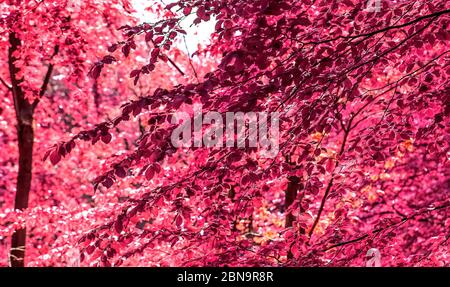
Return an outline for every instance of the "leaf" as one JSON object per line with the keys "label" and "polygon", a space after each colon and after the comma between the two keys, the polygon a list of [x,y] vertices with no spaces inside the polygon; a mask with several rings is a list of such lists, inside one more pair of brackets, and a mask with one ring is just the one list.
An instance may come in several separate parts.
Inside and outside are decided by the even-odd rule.
{"label": "leaf", "polygon": [[140,74],[141,70],[140,69],[136,69],[136,70],[131,71],[129,77],[132,78],[136,77]]}
{"label": "leaf", "polygon": [[181,227],[182,223],[183,223],[183,219],[181,215],[178,214],[176,217],[176,218],[175,222],[177,227]]}
{"label": "leaf", "polygon": [[330,158],[329,158],[326,163],[326,170],[330,173],[332,173],[334,169],[335,165],[334,159]]}
{"label": "leaf", "polygon": [[183,10],[183,14],[186,16],[190,14],[192,10],[192,7],[185,7]]}
{"label": "leaf", "polygon": [[103,67],[103,63],[99,62],[100,63],[96,63],[90,70],[88,74],[88,76],[94,79],[97,79],[100,75],[101,71]]}
{"label": "leaf", "polygon": [[119,45],[118,44],[115,44],[111,45],[108,49],[109,52],[112,53],[116,51]]}
{"label": "leaf", "polygon": [[122,53],[123,53],[125,57],[129,57],[128,56],[130,52],[130,48],[131,49],[129,44],[128,43],[126,44],[122,47]]}
{"label": "leaf", "polygon": [[158,48],[154,48],[156,49],[153,49],[151,53],[151,57],[152,59],[156,59],[159,55],[160,53],[160,49]]}
{"label": "leaf", "polygon": [[124,168],[120,166],[115,168],[115,173],[119,178],[123,178],[126,177],[126,172]]}
{"label": "leaf", "polygon": [[175,3],[171,3],[167,5],[166,5],[165,9],[170,10],[174,7],[178,5],[178,4],[176,1]]}
{"label": "leaf", "polygon": [[154,41],[156,45],[160,44],[164,39],[166,37],[162,36],[158,36]]}
{"label": "leaf", "polygon": [[51,154],[52,150],[47,150],[45,154],[44,155],[42,160],[45,161],[46,161],[50,154]]}
{"label": "leaf", "polygon": [[114,227],[115,231],[120,234],[122,232],[123,228],[123,224],[121,219],[119,219],[115,222]]}
{"label": "leaf", "polygon": [[114,57],[110,55],[106,55],[102,60],[102,62],[106,64],[110,64],[114,62],[116,62],[116,61],[115,57]]}
{"label": "leaf", "polygon": [[112,139],[112,135],[109,133],[105,135],[103,135],[101,136],[101,140],[106,144],[110,143]]}
{"label": "leaf", "polygon": [[145,41],[148,42],[152,40],[153,38],[153,31],[150,31],[146,33],[145,36]]}
{"label": "leaf", "polygon": [[352,81],[351,83],[350,78],[349,80],[348,78],[344,80],[344,87],[348,89],[352,88]]}
{"label": "leaf", "polygon": [[311,24],[311,23],[309,19],[305,17],[302,17],[296,20],[297,24],[304,26],[312,25]]}
{"label": "leaf", "polygon": [[290,250],[294,258],[298,258],[300,256],[300,252],[298,248],[297,244],[293,244]]}
{"label": "leaf", "polygon": [[102,185],[106,187],[106,188],[110,188],[113,184],[113,180],[109,177],[107,177],[102,183]]}
{"label": "leaf", "polygon": [[384,161],[385,157],[381,152],[377,151],[373,156],[373,159],[377,161]]}
{"label": "leaf", "polygon": [[174,39],[176,38],[177,34],[175,31],[172,31],[171,33],[170,31],[169,38],[173,40]]}
{"label": "leaf", "polygon": [[288,230],[284,235],[285,240],[289,241],[293,240],[294,236],[294,232],[292,230]]}
{"label": "leaf", "polygon": [[90,255],[91,254],[94,252],[95,248],[95,246],[93,245],[89,245],[86,249],[86,253]]}
{"label": "leaf", "polygon": [[57,151],[59,150],[53,150],[55,151],[51,152],[50,156],[50,160],[53,165],[55,165],[61,160],[61,156],[59,152]]}
{"label": "leaf", "polygon": [[152,167],[150,166],[145,172],[145,176],[147,180],[151,180],[154,177],[155,173]]}
{"label": "leaf", "polygon": [[241,184],[243,186],[249,185],[247,184],[250,182],[250,178],[248,174],[246,174],[246,175],[242,177]]}

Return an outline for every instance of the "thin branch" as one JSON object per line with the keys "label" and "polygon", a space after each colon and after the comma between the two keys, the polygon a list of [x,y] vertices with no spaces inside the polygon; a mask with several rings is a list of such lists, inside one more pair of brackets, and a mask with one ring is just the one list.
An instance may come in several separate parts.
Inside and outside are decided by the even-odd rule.
{"label": "thin branch", "polygon": [[[53,70],[54,66],[53,64],[49,64],[49,66],[46,74],[42,85],[40,91],[39,96],[42,97],[45,93],[50,80],[51,74]],[[54,54],[53,52],[52,58],[56,56],[58,54],[59,50],[59,45],[56,45],[54,49]]]}
{"label": "thin branch", "polygon": [[12,90],[12,86],[8,85],[0,76],[0,81],[7,89],[11,91]]}
{"label": "thin branch", "polygon": [[[334,177],[334,170],[330,180],[328,184],[324,195],[321,202],[318,213],[314,222],[309,232],[309,238],[312,235],[319,221],[325,205],[326,201],[326,200],[333,185]],[[352,115],[348,123],[346,128],[342,127],[344,128],[344,136],[342,144],[340,148],[339,155],[340,156],[343,154],[348,137],[349,134],[351,130],[351,126],[352,122],[356,115]],[[336,169],[338,165],[337,163],[335,169]]]}
{"label": "thin branch", "polygon": [[[41,98],[42,98],[46,91],[54,68],[54,64],[50,63],[49,65],[43,81],[43,83],[40,89],[39,96],[37,99],[35,99],[32,106],[33,110],[35,109]],[[59,46],[58,44],[54,46],[54,51],[51,57],[53,58],[54,57],[58,54],[59,50]]]}
{"label": "thin branch", "polygon": [[336,244],[330,246],[323,250],[323,251],[327,251],[331,249],[360,241],[366,238],[371,234],[376,234],[381,232],[382,231],[392,227],[396,225],[401,224],[418,216],[432,211],[443,209],[450,207],[450,203],[433,208],[428,208],[427,210],[420,212],[414,214],[408,217],[404,217],[400,222],[394,223],[383,228],[380,228],[375,230],[371,232],[351,240],[340,242]]}
{"label": "thin branch", "polygon": [[341,36],[324,40],[320,41],[304,43],[306,45],[311,44],[316,45],[330,42],[335,41],[339,39],[355,39],[363,37],[370,37],[380,33],[388,31],[394,29],[402,28],[416,23],[425,19],[434,17],[438,17],[445,14],[450,13],[450,9],[445,10],[441,11],[435,13],[422,16],[415,19],[409,22],[403,24],[390,26],[372,32],[351,36]]}
{"label": "thin branch", "polygon": [[[169,56],[164,54],[163,54],[167,59],[178,71],[182,76],[185,76],[185,74],[178,66],[173,60],[171,60]],[[155,48],[156,46],[157,48],[157,44],[154,41],[153,39],[152,42]]]}
{"label": "thin branch", "polygon": [[186,51],[188,55],[189,60],[189,64],[190,64],[192,70],[193,70],[195,77],[197,81],[198,84],[199,82],[199,80],[198,75],[194,66],[193,65],[190,52],[189,51],[186,40],[186,38],[187,37],[183,36],[183,39]]}
{"label": "thin branch", "polygon": [[177,64],[173,61],[166,55],[167,58],[170,63],[178,70],[181,75],[185,76],[185,73],[179,68]]}
{"label": "thin branch", "polygon": [[310,238],[313,233],[319,221],[324,208],[325,203],[330,191],[333,184],[334,179],[333,176],[329,182],[324,195],[321,202],[318,213],[314,222],[308,234]]}

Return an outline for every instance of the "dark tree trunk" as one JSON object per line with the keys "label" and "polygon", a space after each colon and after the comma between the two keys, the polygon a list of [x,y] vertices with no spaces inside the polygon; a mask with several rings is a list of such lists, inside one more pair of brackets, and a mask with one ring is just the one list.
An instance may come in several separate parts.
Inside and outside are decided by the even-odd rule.
{"label": "dark tree trunk", "polygon": [[[34,137],[34,133],[32,124],[32,118],[29,118],[27,122],[23,123],[19,123],[17,128],[19,152],[19,165],[15,201],[15,209],[21,210],[28,207],[28,200],[31,187],[32,171],[32,158]],[[11,251],[10,258],[12,267],[24,267],[26,235],[26,227],[18,230],[13,234],[12,239]]]}
{"label": "dark tree trunk", "polygon": [[[16,76],[19,70],[15,65],[16,58],[12,54],[19,49],[21,43],[14,33],[10,33],[9,38],[10,46],[8,52],[8,58],[9,70],[11,81],[11,90],[13,97],[16,114],[17,124],[17,131],[19,155],[19,164],[16,189],[15,204],[15,209],[22,210],[28,207],[28,200],[31,186],[32,174],[32,162],[34,135],[33,124],[34,105],[28,102],[20,86],[22,79],[18,79]],[[14,232],[11,245],[10,260],[12,267],[24,267],[26,235],[26,228],[22,228]]]}
{"label": "dark tree trunk", "polygon": [[293,222],[295,221],[295,217],[292,213],[288,212],[287,211],[287,210],[292,204],[295,200],[297,196],[297,193],[299,185],[299,181],[298,177],[290,177],[289,180],[287,188],[285,194],[285,208],[286,212],[285,217],[285,227],[292,227]]}
{"label": "dark tree trunk", "polygon": [[[299,178],[297,177],[290,177],[289,180],[287,188],[285,194],[285,226],[286,228],[291,227],[293,226],[293,222],[294,222],[296,218],[295,217],[291,212],[287,212],[287,209],[292,205],[295,200],[296,199],[299,185]],[[288,259],[292,259],[293,255],[291,251],[291,245],[288,250],[287,257]]]}

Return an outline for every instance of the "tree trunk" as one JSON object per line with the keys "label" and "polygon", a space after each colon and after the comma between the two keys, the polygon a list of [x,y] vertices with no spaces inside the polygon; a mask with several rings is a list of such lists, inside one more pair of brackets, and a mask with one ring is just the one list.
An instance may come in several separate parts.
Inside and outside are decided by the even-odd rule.
{"label": "tree trunk", "polygon": [[[285,210],[287,210],[292,204],[295,200],[297,196],[297,192],[299,184],[299,180],[298,177],[290,177],[289,180],[287,188],[285,194]],[[291,213],[286,212],[285,217],[285,227],[292,227],[292,225],[295,220],[295,216]]]}
{"label": "tree trunk", "polygon": [[[16,189],[15,204],[15,209],[22,210],[28,208],[28,200],[31,186],[32,172],[32,160],[34,136],[33,123],[34,106],[26,98],[20,86],[22,79],[17,78],[18,69],[15,64],[16,59],[13,53],[18,50],[21,44],[20,40],[16,37],[15,33],[10,33],[9,38],[10,46],[8,52],[8,62],[11,81],[11,90],[13,97],[16,114],[17,124],[17,131],[19,155],[19,164]],[[15,231],[12,237],[10,256],[11,267],[24,267],[26,235],[26,227]]]}
{"label": "tree trunk", "polygon": [[[287,212],[287,209],[292,205],[296,198],[299,185],[299,178],[294,176],[289,178],[289,180],[287,188],[285,194],[285,228],[292,227],[293,223],[296,219],[296,218],[291,212]],[[287,253],[287,258],[292,260],[293,256],[291,249],[292,245],[291,244]]]}
{"label": "tree trunk", "polygon": [[[22,210],[27,208],[32,176],[32,159],[34,136],[34,132],[32,124],[32,118],[29,118],[29,122],[19,123],[17,128],[19,152],[19,168],[17,182],[15,201],[15,209]],[[26,228],[16,230],[12,237],[12,241],[10,259],[12,267],[24,267],[26,235]]]}

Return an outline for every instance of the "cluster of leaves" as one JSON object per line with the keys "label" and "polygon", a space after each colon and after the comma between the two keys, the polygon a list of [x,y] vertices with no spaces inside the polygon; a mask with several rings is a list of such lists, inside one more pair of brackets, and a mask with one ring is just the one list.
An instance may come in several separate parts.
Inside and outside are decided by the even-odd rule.
{"label": "cluster of leaves", "polygon": [[[110,47],[108,55],[91,67],[90,74],[94,80],[115,67],[104,68],[120,57],[131,58],[143,45],[149,48],[149,60],[128,69],[135,85],[150,74],[159,61],[184,73],[168,54],[184,32],[179,22],[192,13],[195,25],[215,19],[216,23],[209,53],[221,59],[219,65],[202,77],[170,87],[159,87],[124,104],[116,117],[78,132],[68,141],[58,143],[47,155],[54,164],[69,156],[78,141],[114,145],[113,134],[128,121],[146,118],[148,122],[135,147],[110,159],[94,182],[97,193],[107,194],[128,180],[139,182],[136,193],[126,201],[112,207],[113,218],[104,218],[81,237],[76,245],[80,252],[81,264],[107,266],[133,265],[220,266],[362,266],[369,248],[379,248],[384,266],[440,266],[449,264],[448,243],[450,226],[449,135],[449,40],[450,9],[448,1],[382,1],[380,12],[367,11],[365,1],[306,0],[302,1],[268,0],[242,1],[207,0],[188,1],[182,0],[167,6],[163,21],[123,26],[124,39]],[[189,110],[194,103],[202,103],[204,111],[235,112],[280,112],[280,150],[275,158],[259,158],[257,150],[249,148],[211,148],[175,149],[170,143],[170,135],[175,126],[170,121],[170,115],[179,110]]]}
{"label": "cluster of leaves", "polygon": [[[122,31],[118,29],[123,25],[137,23],[137,19],[122,6],[123,1],[46,1],[37,3],[33,0],[0,4],[0,55],[3,60],[0,65],[0,163],[0,266],[9,266],[8,254],[11,246],[11,237],[15,230],[27,226],[28,237],[26,249],[26,265],[31,266],[65,265],[74,258],[67,258],[68,251],[77,250],[76,241],[95,226],[104,223],[115,214],[116,206],[135,194],[141,185],[138,181],[130,180],[114,187],[107,193],[93,193],[91,182],[115,157],[110,154],[119,154],[133,148],[146,125],[146,116],[114,130],[113,145],[98,144],[93,149],[84,144],[79,144],[70,155],[66,155],[64,163],[53,167],[61,158],[58,153],[48,153],[49,161],[42,161],[51,145],[72,133],[88,129],[95,123],[114,113],[120,103],[147,93],[158,87],[170,87],[176,83],[187,81],[191,76],[191,63],[200,75],[203,68],[198,62],[190,63],[187,55],[177,48],[172,49],[171,56],[185,72],[186,77],[181,77],[176,69],[167,65],[157,65],[153,74],[141,79],[136,86],[128,76],[130,66],[140,65],[147,56],[147,51],[142,43],[134,52],[133,58],[120,58],[114,64],[114,70],[106,70],[94,81],[86,76],[96,60],[108,57],[108,44],[122,40]],[[17,146],[17,115],[15,109],[15,98],[12,94],[8,60],[9,34],[14,31],[22,44],[16,51],[18,59],[14,63],[25,74],[20,85],[24,91],[40,91],[49,66],[53,66],[53,71],[49,77],[47,90],[43,94],[31,92],[27,94],[30,102],[34,102],[36,107],[32,124],[35,132],[34,145],[33,175],[28,210],[14,210],[15,195],[19,162],[19,150]],[[16,12],[22,13],[11,23],[3,21]],[[63,35],[59,34],[61,21],[65,23]],[[56,46],[60,47],[57,54],[51,54]]]}

